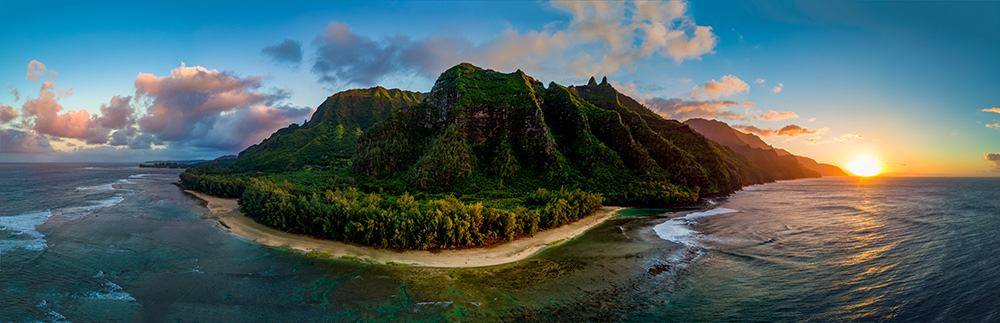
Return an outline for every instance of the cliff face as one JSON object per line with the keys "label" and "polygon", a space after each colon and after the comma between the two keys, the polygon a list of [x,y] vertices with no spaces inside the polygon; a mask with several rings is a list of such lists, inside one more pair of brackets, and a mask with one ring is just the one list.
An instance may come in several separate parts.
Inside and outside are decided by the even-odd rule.
{"label": "cliff face", "polygon": [[755,135],[740,132],[720,121],[695,118],[684,122],[696,131],[708,138],[732,149],[745,157],[755,165],[759,167],[775,179],[788,179],[825,176],[842,176],[846,174],[836,166],[827,164],[820,164],[809,158],[793,155],[785,150],[772,147]]}
{"label": "cliff face", "polygon": [[232,167],[241,171],[277,171],[294,170],[306,165],[316,165],[340,167],[346,167],[356,151],[358,137],[375,123],[384,119],[395,109],[415,104],[423,100],[424,94],[415,92],[375,87],[376,88],[348,90],[330,96],[319,106],[308,122],[301,126],[294,124],[279,130],[259,144],[251,146],[239,154]]}
{"label": "cliff face", "polygon": [[700,195],[727,194],[744,186],[774,180],[733,150],[711,141],[679,122],[664,119],[616,90],[604,80],[600,85],[593,78],[588,85],[566,87],[553,83],[547,87],[520,71],[506,74],[461,63],[443,73],[422,103],[398,109],[360,136],[354,165],[355,173],[378,182],[437,192],[476,192],[489,187],[575,187],[603,193],[611,203],[649,205],[669,205],[694,201]]}

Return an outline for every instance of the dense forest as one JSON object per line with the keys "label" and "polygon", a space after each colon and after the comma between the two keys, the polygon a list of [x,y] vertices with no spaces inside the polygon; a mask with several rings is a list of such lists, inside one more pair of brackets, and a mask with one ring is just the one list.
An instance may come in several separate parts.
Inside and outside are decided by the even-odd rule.
{"label": "dense forest", "polygon": [[603,203],[626,206],[673,206],[694,203],[699,197],[728,194],[745,186],[774,180],[779,175],[754,164],[733,150],[708,139],[678,121],[664,119],[613,88],[606,80],[568,88],[552,82],[547,87],[520,71],[505,74],[464,63],[445,71],[428,94],[380,88],[342,91],[328,98],[304,125],[293,124],[240,153],[236,160],[191,168],[180,176],[184,186],[213,195],[238,198],[242,211],[259,222],[286,231],[381,247],[420,249],[488,244],[564,224],[596,211]]}

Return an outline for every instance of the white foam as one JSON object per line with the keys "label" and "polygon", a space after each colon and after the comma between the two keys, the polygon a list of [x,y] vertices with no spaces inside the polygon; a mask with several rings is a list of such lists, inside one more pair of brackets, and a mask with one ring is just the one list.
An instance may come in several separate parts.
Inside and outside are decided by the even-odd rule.
{"label": "white foam", "polygon": [[0,216],[0,227],[4,227],[0,232],[0,237],[4,237],[0,241],[0,245],[4,250],[15,249],[23,249],[35,251],[40,251],[46,248],[47,244],[43,234],[37,231],[36,227],[46,222],[52,215],[52,211],[46,210],[12,216]]}
{"label": "white foam", "polygon": [[653,229],[657,236],[665,240],[684,245],[691,246],[698,246],[697,242],[695,239],[695,232],[687,227],[683,221],[668,220],[653,227]]}
{"label": "white foam", "polygon": [[137,301],[130,294],[124,291],[122,287],[114,283],[107,279],[105,273],[102,271],[98,271],[93,277],[104,281],[103,288],[99,291],[93,291],[84,294],[84,297],[92,299],[115,300],[120,300],[132,302]]}
{"label": "white foam", "polygon": [[689,220],[692,220],[708,216],[723,214],[740,212],[737,210],[721,207],[713,209],[699,212],[692,212],[681,218]]}
{"label": "white foam", "polygon": [[75,188],[78,190],[99,190],[103,191],[124,190],[128,189],[116,188],[115,189],[114,185],[128,184],[137,184],[137,183],[128,179],[121,179],[116,182],[99,185],[93,186],[85,186]]}
{"label": "white foam", "polygon": [[721,207],[709,210],[690,213],[682,217],[673,218],[653,227],[654,232],[662,239],[687,246],[700,246],[697,241],[697,232],[689,228],[689,225],[696,224],[695,219],[716,215],[740,212],[737,210]]}
{"label": "white foam", "polygon": [[92,214],[99,210],[119,204],[125,199],[121,196],[116,196],[103,200],[90,201],[91,204],[86,206],[72,207],[57,209],[54,213],[61,222],[68,222]]}
{"label": "white foam", "polygon": [[50,303],[43,299],[36,307],[41,308],[47,310],[46,315],[46,322],[69,322],[66,317],[55,311],[50,307]]}

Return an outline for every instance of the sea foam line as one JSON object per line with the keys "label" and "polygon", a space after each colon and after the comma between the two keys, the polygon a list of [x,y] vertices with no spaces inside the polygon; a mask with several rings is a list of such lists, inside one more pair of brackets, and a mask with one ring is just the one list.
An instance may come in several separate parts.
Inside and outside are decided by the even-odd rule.
{"label": "sea foam line", "polygon": [[43,234],[36,230],[37,226],[45,223],[52,214],[51,210],[46,210],[22,214],[15,216],[0,216],[0,225],[3,239],[0,241],[0,245],[4,250],[13,249],[23,249],[35,251],[40,251],[46,248],[47,244]]}
{"label": "sea foam line", "polygon": [[700,246],[696,240],[697,236],[695,231],[689,228],[688,224],[694,224],[690,222],[696,219],[715,215],[740,212],[737,210],[721,207],[710,210],[690,213],[682,217],[673,218],[666,221],[653,227],[654,231],[661,239],[688,246],[696,247]]}

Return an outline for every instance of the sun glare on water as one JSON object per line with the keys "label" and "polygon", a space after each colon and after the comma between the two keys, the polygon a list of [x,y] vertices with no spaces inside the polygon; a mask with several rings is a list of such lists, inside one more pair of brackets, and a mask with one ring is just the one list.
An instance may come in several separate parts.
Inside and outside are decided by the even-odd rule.
{"label": "sun glare on water", "polygon": [[874,176],[879,174],[883,171],[880,163],[872,158],[863,157],[854,160],[847,165],[847,170],[851,173],[857,176],[866,177]]}

